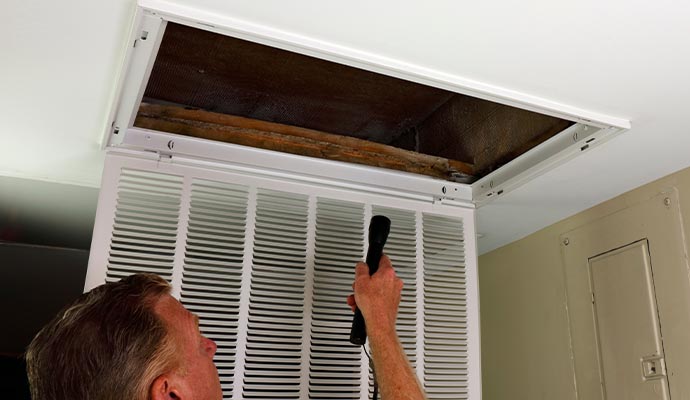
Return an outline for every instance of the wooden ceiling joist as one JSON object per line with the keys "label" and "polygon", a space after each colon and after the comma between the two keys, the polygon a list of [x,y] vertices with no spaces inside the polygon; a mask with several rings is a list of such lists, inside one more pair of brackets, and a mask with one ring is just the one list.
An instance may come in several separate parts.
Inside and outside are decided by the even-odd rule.
{"label": "wooden ceiling joist", "polygon": [[473,166],[462,162],[423,154],[365,140],[287,125],[175,106],[142,103],[134,125],[142,128],[168,132],[187,136],[248,146],[306,156],[334,160],[390,169],[429,176],[450,181],[466,181],[474,175]]}

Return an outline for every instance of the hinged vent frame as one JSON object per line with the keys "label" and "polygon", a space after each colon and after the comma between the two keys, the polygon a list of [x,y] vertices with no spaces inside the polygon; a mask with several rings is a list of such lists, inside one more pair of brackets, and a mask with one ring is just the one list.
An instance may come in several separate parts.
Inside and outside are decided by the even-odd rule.
{"label": "hinged vent frame", "polygon": [[[457,184],[470,194],[450,198],[468,200],[481,206],[509,192],[583,152],[602,144],[631,127],[628,120],[582,109],[526,94],[490,85],[405,62],[321,41],[199,9],[182,6],[163,0],[139,0],[130,37],[131,46],[127,50],[112,111],[102,142],[103,147],[120,146],[150,150],[145,144],[129,140],[133,130],[133,122],[151,71],[167,22],[173,22],[350,66],[534,112],[573,121],[574,125],[472,184]],[[452,182],[441,181],[456,187]],[[205,158],[203,153],[195,156]]]}

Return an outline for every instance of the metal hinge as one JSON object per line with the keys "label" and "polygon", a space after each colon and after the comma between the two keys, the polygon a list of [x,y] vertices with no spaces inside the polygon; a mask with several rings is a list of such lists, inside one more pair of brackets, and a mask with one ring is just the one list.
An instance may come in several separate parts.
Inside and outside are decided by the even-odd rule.
{"label": "metal hinge", "polygon": [[156,155],[153,157],[156,157],[156,161],[161,162],[167,163],[171,163],[172,161],[173,154],[164,152],[162,152],[155,150],[146,150],[145,148],[144,152],[149,154]]}

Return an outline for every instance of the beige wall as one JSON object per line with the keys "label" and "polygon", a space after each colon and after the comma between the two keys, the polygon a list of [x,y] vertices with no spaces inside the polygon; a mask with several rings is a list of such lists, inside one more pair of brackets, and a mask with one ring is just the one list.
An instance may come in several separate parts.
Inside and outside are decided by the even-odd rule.
{"label": "beige wall", "polygon": [[[674,187],[678,190],[681,216],[690,216],[690,169],[686,169],[634,190],[539,231],[527,237],[479,257],[480,304],[481,308],[483,396],[485,400],[512,399],[549,399],[558,400],[575,399],[574,369],[571,357],[563,265],[561,256],[559,235],[595,220],[651,198],[661,192]],[[690,230],[686,221],[683,225],[687,248]]]}

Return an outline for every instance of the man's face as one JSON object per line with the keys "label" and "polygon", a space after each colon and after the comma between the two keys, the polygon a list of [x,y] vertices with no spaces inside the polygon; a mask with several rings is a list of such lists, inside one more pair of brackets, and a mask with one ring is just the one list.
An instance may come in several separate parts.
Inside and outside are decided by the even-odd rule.
{"label": "man's face", "polygon": [[211,340],[205,337],[199,332],[198,317],[184,308],[181,303],[168,294],[159,300],[155,307],[155,311],[168,326],[169,332],[182,354],[178,354],[182,359],[182,367],[173,373],[174,380],[179,384],[180,395],[183,400],[219,400],[223,398],[217,370],[213,362],[213,357],[216,351],[216,344]]}

